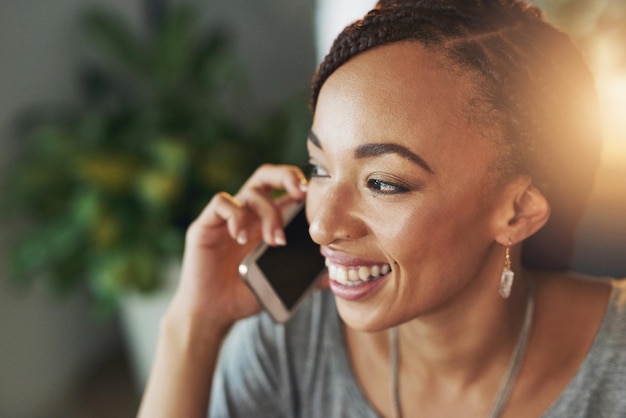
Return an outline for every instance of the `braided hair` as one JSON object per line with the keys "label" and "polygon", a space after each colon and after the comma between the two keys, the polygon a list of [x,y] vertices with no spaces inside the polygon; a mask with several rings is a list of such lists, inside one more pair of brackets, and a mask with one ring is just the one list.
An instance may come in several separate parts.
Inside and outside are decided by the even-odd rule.
{"label": "braided hair", "polygon": [[311,108],[314,112],[322,85],[334,71],[359,53],[394,42],[405,41],[416,42],[445,58],[452,71],[462,71],[473,75],[477,85],[475,96],[469,100],[469,108],[488,131],[492,132],[501,151],[496,169],[503,182],[521,175],[529,175],[551,204],[551,216],[544,228],[524,242],[523,264],[531,268],[567,270],[574,249],[576,226],[584,211],[598,165],[601,143],[594,81],[579,50],[575,47],[568,36],[543,20],[539,9],[520,0],[381,0],[365,17],[344,29],[319,67],[312,80]]}

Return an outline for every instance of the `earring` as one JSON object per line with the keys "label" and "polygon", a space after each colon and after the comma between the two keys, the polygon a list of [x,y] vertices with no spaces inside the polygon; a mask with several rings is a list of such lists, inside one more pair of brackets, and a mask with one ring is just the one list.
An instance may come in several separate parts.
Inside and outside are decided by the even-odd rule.
{"label": "earring", "polygon": [[510,296],[512,286],[514,278],[514,273],[511,269],[510,252],[510,243],[505,250],[505,263],[500,280],[499,292],[502,297],[506,299]]}

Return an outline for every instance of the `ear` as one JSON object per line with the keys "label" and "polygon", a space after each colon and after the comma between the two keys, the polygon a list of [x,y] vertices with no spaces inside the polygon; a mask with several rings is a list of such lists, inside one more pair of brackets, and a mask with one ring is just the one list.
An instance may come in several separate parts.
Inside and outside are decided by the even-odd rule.
{"label": "ear", "polygon": [[550,205],[542,192],[533,185],[532,181],[529,177],[525,177],[511,183],[507,188],[506,194],[508,198],[506,202],[507,210],[503,211],[499,231],[496,240],[504,246],[520,242],[534,234],[545,225],[550,215]]}

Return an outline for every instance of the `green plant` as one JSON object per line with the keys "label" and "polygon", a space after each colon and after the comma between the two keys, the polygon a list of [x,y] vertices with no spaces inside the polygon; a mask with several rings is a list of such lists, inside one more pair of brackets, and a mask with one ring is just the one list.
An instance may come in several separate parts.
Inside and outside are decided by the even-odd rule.
{"label": "green plant", "polygon": [[[119,17],[102,10],[87,12],[83,21],[90,48],[90,65],[82,70],[78,81],[82,95],[79,105],[21,117],[19,133],[21,152],[4,174],[6,185],[3,195],[4,215],[19,222],[15,243],[9,251],[10,278],[16,283],[28,284],[38,280],[57,293],[64,293],[86,282],[98,308],[111,311],[120,292],[132,290],[148,292],[159,287],[165,264],[182,253],[185,229],[217,190],[234,191],[259,163],[266,161],[294,160],[302,156],[289,145],[293,134],[304,138],[308,118],[303,97],[254,122],[254,129],[244,129],[234,113],[245,100],[241,73],[228,50],[225,37],[216,31],[205,32],[195,21],[195,11],[187,5],[170,9],[155,32],[140,35]],[[279,150],[292,149],[289,157]]]}

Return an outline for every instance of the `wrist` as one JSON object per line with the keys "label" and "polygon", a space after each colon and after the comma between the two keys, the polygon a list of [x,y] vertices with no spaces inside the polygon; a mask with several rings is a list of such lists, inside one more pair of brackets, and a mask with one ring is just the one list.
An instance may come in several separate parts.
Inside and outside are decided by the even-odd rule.
{"label": "wrist", "polygon": [[203,315],[197,312],[191,312],[184,310],[177,310],[174,304],[166,313],[162,319],[160,325],[160,333],[161,337],[169,347],[187,355],[192,355],[195,353],[211,352],[215,350],[219,350],[221,343],[234,323],[233,321],[224,320],[223,318],[214,318]]}
{"label": "wrist", "polygon": [[220,321],[211,321],[183,310],[176,310],[173,304],[161,320],[159,338],[156,355],[140,411],[140,417],[168,417],[172,416],[205,417],[210,396],[211,384],[220,347],[231,326]]}

